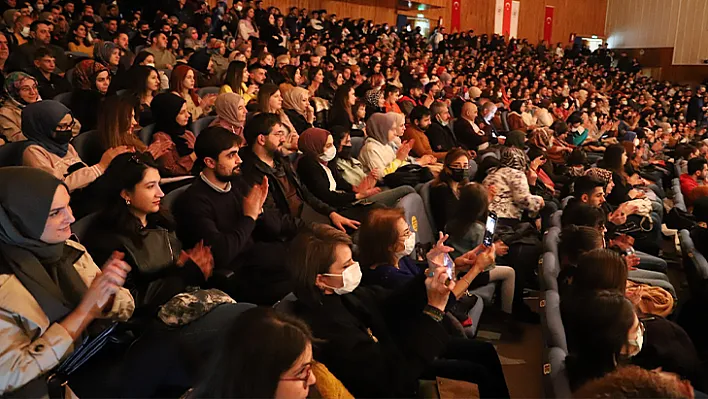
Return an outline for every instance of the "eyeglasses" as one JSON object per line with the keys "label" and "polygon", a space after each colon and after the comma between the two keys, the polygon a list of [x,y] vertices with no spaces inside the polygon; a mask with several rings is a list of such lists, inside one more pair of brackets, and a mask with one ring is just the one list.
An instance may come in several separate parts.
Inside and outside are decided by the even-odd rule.
{"label": "eyeglasses", "polygon": [[[72,130],[75,125],[76,121],[72,116],[72,118],[71,122],[64,124],[58,124],[57,126],[57,130],[61,131]],[[36,91],[36,86],[34,86],[34,87]]]}
{"label": "eyeglasses", "polygon": [[296,377],[284,378],[280,378],[281,381],[302,381],[303,383],[303,387],[304,389],[308,387],[309,386],[308,381],[309,381],[312,374],[312,365],[314,364],[314,360],[306,365],[301,374],[304,374],[304,377]]}

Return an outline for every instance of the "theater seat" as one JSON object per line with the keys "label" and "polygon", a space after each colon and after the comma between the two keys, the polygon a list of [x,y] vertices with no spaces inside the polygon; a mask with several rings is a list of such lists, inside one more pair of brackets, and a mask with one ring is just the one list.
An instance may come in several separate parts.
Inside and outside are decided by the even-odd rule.
{"label": "theater seat", "polygon": [[560,270],[560,266],[556,257],[551,251],[544,253],[541,259],[541,263],[539,268],[540,288],[543,291],[550,290],[558,292],[558,281],[557,281]]}
{"label": "theater seat", "polygon": [[287,314],[294,314],[294,306],[297,299],[294,293],[289,293],[282,299],[273,305],[273,307],[276,311],[281,312]]}
{"label": "theater seat", "polygon": [[437,225],[433,217],[431,204],[430,199],[430,188],[432,181],[422,184],[418,190],[418,191],[423,201],[428,219],[433,227],[437,226]]}
{"label": "theater seat", "polygon": [[79,242],[85,239],[87,231],[89,227],[94,220],[98,216],[98,212],[87,215],[71,224],[71,230],[73,234],[77,237]]}
{"label": "theater seat", "polygon": [[99,163],[103,152],[101,149],[99,134],[98,130],[92,130],[81,133],[72,139],[71,143],[77,152],[82,161],[88,165],[94,165]]}
{"label": "theater seat", "polygon": [[358,157],[363,146],[364,142],[366,138],[364,137],[351,137],[352,148],[351,151],[351,156],[354,158],[358,158]]}
{"label": "theater seat", "polygon": [[151,143],[152,137],[154,133],[155,125],[156,124],[152,124],[142,128],[138,134],[138,135],[142,142],[149,146]]}
{"label": "theater seat", "polygon": [[560,233],[561,231],[559,227],[552,227],[544,234],[543,241],[543,252],[550,252],[554,254],[557,260],[559,259],[558,250],[558,246],[560,239]]}
{"label": "theater seat", "polygon": [[684,229],[679,232],[680,243],[683,259],[683,264],[687,275],[687,279],[692,296],[701,297],[706,293],[706,287],[708,284],[708,263],[704,255],[697,250],[688,230]]}
{"label": "theater seat", "polygon": [[162,204],[167,210],[171,210],[180,195],[186,191],[192,184],[188,184],[175,189],[164,196],[162,200]]}
{"label": "theater seat", "polygon": [[550,220],[551,227],[556,227],[560,228],[561,226],[561,219],[563,211],[562,210],[558,210],[551,215],[551,222]]}
{"label": "theater seat", "polygon": [[29,144],[29,142],[25,140],[25,141],[14,142],[10,142],[0,146],[0,167],[11,166],[17,166],[22,165],[22,159],[23,153],[25,149]]}
{"label": "theater seat", "polygon": [[57,101],[63,104],[63,105],[68,106],[71,104],[72,92],[66,92],[57,95],[52,99],[56,101]]}
{"label": "theater seat", "polygon": [[193,122],[188,130],[192,131],[192,132],[197,138],[200,133],[208,127],[216,118],[216,116],[205,116]]}
{"label": "theater seat", "polygon": [[205,87],[198,89],[197,93],[200,98],[202,98],[207,95],[212,94],[218,94],[220,90],[220,88],[216,86],[208,86],[210,87]]}
{"label": "theater seat", "polygon": [[572,396],[565,366],[565,359],[568,353],[563,349],[558,347],[554,347],[545,352],[546,361],[543,366],[545,398],[571,398]]}
{"label": "theater seat", "polygon": [[426,210],[421,196],[417,193],[412,193],[405,196],[399,200],[397,207],[403,209],[405,213],[406,222],[411,226],[411,230],[416,233],[416,243],[423,244],[427,244],[434,243],[437,239],[437,235],[434,234],[432,227],[427,216]]}
{"label": "theater seat", "polygon": [[545,345],[549,348],[554,347],[559,347],[567,351],[566,337],[560,311],[560,300],[558,292],[554,291],[544,291],[541,296],[540,305],[541,327]]}

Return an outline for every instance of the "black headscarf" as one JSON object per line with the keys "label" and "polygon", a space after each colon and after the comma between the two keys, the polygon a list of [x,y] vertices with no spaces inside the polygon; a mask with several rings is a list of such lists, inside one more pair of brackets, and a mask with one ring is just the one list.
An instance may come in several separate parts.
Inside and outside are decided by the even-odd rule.
{"label": "black headscarf", "polygon": [[153,116],[156,122],[155,127],[155,132],[163,132],[169,135],[175,144],[177,152],[181,156],[189,155],[194,151],[189,148],[186,140],[182,137],[186,131],[186,126],[181,126],[176,122],[176,118],[182,107],[187,102],[181,97],[172,93],[163,93],[154,97],[151,103],[151,108]]}
{"label": "black headscarf", "polygon": [[39,304],[51,323],[60,320],[76,307],[86,291],[87,287],[73,265],[83,253],[63,243],[49,244],[41,240],[56,190],[63,183],[52,175],[37,168],[23,167],[0,168],[0,272],[14,274]]}
{"label": "black headscarf", "polygon": [[509,132],[506,137],[505,146],[518,148],[523,150],[525,147],[525,139],[526,135],[522,131],[516,130],[512,130],[514,131]]}
{"label": "black headscarf", "polygon": [[22,131],[30,143],[39,145],[54,154],[63,158],[68,153],[69,143],[61,144],[53,139],[56,127],[64,116],[70,113],[70,109],[58,101],[50,100],[45,100],[29,104],[22,110]]}
{"label": "black headscarf", "polygon": [[212,55],[208,53],[206,49],[201,49],[194,53],[190,58],[188,65],[194,69],[205,75],[209,75],[208,69],[208,65]]}

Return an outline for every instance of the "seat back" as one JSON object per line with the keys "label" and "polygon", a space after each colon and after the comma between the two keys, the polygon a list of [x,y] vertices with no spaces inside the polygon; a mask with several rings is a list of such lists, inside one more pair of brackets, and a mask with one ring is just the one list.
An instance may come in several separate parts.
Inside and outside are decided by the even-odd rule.
{"label": "seat back", "polygon": [[428,219],[424,204],[421,196],[417,193],[412,193],[405,196],[399,200],[397,207],[403,209],[405,214],[405,218],[412,231],[416,233],[416,243],[425,244],[434,243],[436,239],[431,225]]}
{"label": "seat back", "polygon": [[559,347],[567,351],[566,337],[560,311],[560,300],[558,292],[554,291],[545,291],[541,297],[540,303],[541,327],[542,333],[546,347]]}
{"label": "seat back", "polygon": [[437,226],[433,216],[431,203],[430,200],[430,188],[432,181],[428,181],[419,187],[418,192],[421,197],[423,201],[424,207],[425,205],[426,214],[431,225],[433,227]]}
{"label": "seat back", "polygon": [[201,98],[209,94],[218,94],[220,90],[220,88],[216,86],[208,86],[210,87],[205,87],[198,89],[198,96]]}
{"label": "seat back", "polygon": [[128,90],[126,89],[120,89],[122,90],[117,90],[116,93],[117,96],[122,96],[127,93],[128,93]]}
{"label": "seat back", "polygon": [[184,193],[192,184],[188,184],[177,188],[165,195],[162,201],[163,206],[168,210],[172,210],[172,208],[180,195]]}
{"label": "seat back", "polygon": [[684,229],[679,231],[679,237],[683,259],[683,264],[687,275],[687,279],[692,296],[699,297],[704,294],[708,285],[708,262],[703,254],[697,250],[688,230]]}
{"label": "seat back", "polygon": [[561,226],[561,219],[563,211],[562,210],[558,210],[551,215],[551,218],[550,223],[551,227],[556,227],[560,228]]}
{"label": "seat back", "polygon": [[550,252],[554,254],[557,260],[559,260],[558,247],[559,242],[560,238],[560,233],[561,231],[559,227],[551,227],[545,234],[543,240],[543,252]]}
{"label": "seat back", "polygon": [[558,347],[554,347],[545,352],[546,360],[543,367],[545,394],[545,398],[571,398],[572,395],[568,378],[566,373],[565,360],[567,353],[564,349]]}
{"label": "seat back", "polygon": [[508,113],[510,113],[506,110],[502,110],[500,113],[500,117],[504,131],[509,132],[510,130],[508,122]]}
{"label": "seat back", "polygon": [[298,300],[294,293],[289,293],[282,299],[273,305],[273,307],[276,311],[281,312],[285,314],[294,314],[295,302]]}
{"label": "seat back", "polygon": [[155,125],[156,124],[152,124],[142,128],[138,134],[138,135],[142,142],[149,146],[151,143],[152,137],[154,133]]}
{"label": "seat back", "polygon": [[195,136],[199,135],[201,131],[205,130],[216,118],[216,116],[204,116],[196,121],[192,122],[190,129]]}
{"label": "seat back", "polygon": [[558,291],[558,281],[557,281],[560,270],[560,266],[556,257],[551,251],[543,253],[541,260],[541,264],[539,270],[539,277],[540,289],[543,291],[549,290]]}
{"label": "seat back", "polygon": [[571,195],[566,197],[561,201],[561,209],[565,209],[565,208],[569,202],[570,201],[575,197]]}
{"label": "seat back", "polygon": [[679,209],[685,212],[687,212],[687,208],[686,206],[684,197],[680,190],[674,194],[674,206]]}
{"label": "seat back", "polygon": [[26,141],[20,141],[18,142],[9,142],[4,145],[0,146],[0,167],[11,166],[18,166],[22,165],[22,158],[25,148],[30,144]]}
{"label": "seat back", "polygon": [[352,148],[351,151],[351,156],[354,158],[358,158],[360,152],[363,146],[365,139],[365,137],[351,137]]}
{"label": "seat back", "polygon": [[99,213],[97,212],[85,216],[82,218],[74,222],[71,226],[71,230],[73,234],[77,237],[80,242],[86,238],[86,234],[89,227],[97,217]]}
{"label": "seat back", "polygon": [[[52,99],[56,101],[57,101],[68,107],[69,106],[71,105],[72,92],[64,92],[66,93],[61,93],[57,95]],[[67,74],[65,75],[68,75],[68,71]],[[69,70],[72,71],[74,70]]]}
{"label": "seat back", "polygon": [[84,163],[88,165],[95,165],[101,160],[102,153],[99,136],[99,132],[96,130],[92,130],[81,133],[72,139],[71,143]]}

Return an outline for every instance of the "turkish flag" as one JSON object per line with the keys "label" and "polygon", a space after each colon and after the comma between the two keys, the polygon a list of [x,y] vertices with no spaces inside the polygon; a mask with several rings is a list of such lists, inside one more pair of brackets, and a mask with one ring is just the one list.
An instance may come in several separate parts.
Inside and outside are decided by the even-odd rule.
{"label": "turkish flag", "polygon": [[511,32],[511,27],[512,5],[512,0],[504,0],[503,18],[502,31],[503,36],[509,36]]}
{"label": "turkish flag", "polygon": [[544,30],[544,39],[547,43],[551,43],[552,35],[553,22],[554,12],[554,6],[547,6],[545,7]]}
{"label": "turkish flag", "polygon": [[461,3],[461,0],[452,0],[452,4],[451,25],[451,32],[455,32],[455,31],[459,32],[460,28]]}

